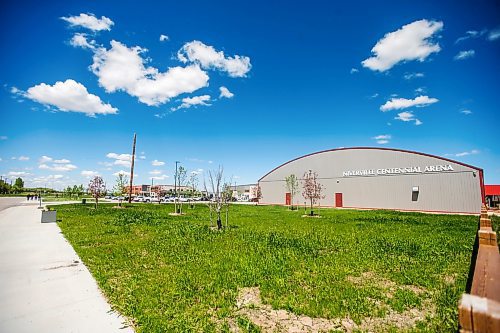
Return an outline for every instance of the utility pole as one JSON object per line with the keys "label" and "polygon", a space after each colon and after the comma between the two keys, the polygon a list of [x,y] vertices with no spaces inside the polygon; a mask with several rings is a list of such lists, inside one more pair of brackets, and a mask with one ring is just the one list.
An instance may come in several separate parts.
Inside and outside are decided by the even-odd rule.
{"label": "utility pole", "polygon": [[132,155],[131,166],[130,183],[129,192],[129,196],[128,201],[130,205],[132,198],[132,188],[133,184],[134,166],[135,157],[136,143],[136,133],[134,133],[133,146]]}

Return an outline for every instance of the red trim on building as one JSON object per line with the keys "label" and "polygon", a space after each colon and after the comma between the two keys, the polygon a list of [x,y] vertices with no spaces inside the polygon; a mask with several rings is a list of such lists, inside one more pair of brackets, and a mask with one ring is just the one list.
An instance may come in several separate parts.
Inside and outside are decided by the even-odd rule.
{"label": "red trim on building", "polygon": [[484,197],[485,196],[492,195],[495,195],[500,196],[500,185],[484,185],[485,191]]}
{"label": "red trim on building", "polygon": [[[413,154],[425,156],[439,159],[457,164],[474,169],[480,172],[481,180],[482,178],[482,169],[477,167],[453,160],[430,154],[412,151],[393,148],[369,147],[352,147],[350,148],[341,148],[325,150],[316,152],[301,156],[284,163],[277,167],[272,170],[259,179],[258,182],[259,182],[268,175],[287,164],[300,159],[314,155],[329,152],[339,151],[346,150],[376,150],[393,151]],[[484,189],[482,185],[482,192],[484,192]]]}

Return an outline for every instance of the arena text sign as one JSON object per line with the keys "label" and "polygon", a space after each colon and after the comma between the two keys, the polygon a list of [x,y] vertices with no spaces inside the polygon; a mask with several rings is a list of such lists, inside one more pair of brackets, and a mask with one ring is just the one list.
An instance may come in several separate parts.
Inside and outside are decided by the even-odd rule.
{"label": "arena text sign", "polygon": [[452,166],[448,164],[449,165],[434,165],[422,167],[408,167],[400,168],[396,167],[392,168],[365,169],[359,170],[353,170],[343,171],[343,177],[358,176],[373,176],[382,175],[405,174],[430,173],[443,172],[452,171],[454,170]]}

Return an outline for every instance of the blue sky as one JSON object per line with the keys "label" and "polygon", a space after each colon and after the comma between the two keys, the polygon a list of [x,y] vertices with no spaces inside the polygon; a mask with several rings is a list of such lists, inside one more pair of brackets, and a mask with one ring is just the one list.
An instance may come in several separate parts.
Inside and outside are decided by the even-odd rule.
{"label": "blue sky", "polygon": [[51,186],[56,188],[88,182],[89,177],[100,173],[112,187],[117,172],[129,170],[132,136],[137,133],[136,183],[171,183],[177,160],[190,172],[197,172],[202,182],[204,172],[223,164],[227,176],[240,184],[254,182],[274,167],[293,158],[316,151],[340,147],[375,146],[413,150],[442,156],[484,168],[486,184],[500,183],[499,111],[500,23],[498,2],[428,1],[424,2],[388,1],[376,5],[367,1],[332,2],[328,1],[288,2],[180,1],[97,1],[51,2],[12,1],[1,5],[0,108],[3,126],[0,131],[0,174],[11,179],[21,176],[28,186]]}

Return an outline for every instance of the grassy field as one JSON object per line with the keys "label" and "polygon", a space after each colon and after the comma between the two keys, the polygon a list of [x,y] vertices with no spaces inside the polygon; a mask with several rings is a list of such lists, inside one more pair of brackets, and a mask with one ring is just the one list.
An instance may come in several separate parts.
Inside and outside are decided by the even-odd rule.
{"label": "grassy field", "polygon": [[201,205],[185,210],[185,216],[168,216],[173,209],[171,205],[146,205],[136,204],[124,209],[115,209],[110,205],[103,205],[96,211],[92,205],[72,205],[56,206],[63,232],[92,273],[115,309],[132,320],[138,332],[195,332],[228,331],[232,320],[244,331],[259,331],[251,319],[238,312],[236,302],[241,288],[258,287],[263,303],[299,315],[329,319],[348,319],[361,331],[370,328],[371,323],[378,323],[377,331],[399,331],[398,326],[390,317],[405,321],[411,313],[420,313],[422,317],[408,331],[423,332],[454,332],[457,327],[457,302],[465,287],[477,224],[477,217],[377,211],[356,211],[323,209],[321,218],[303,218],[303,211],[287,211],[285,207],[263,206],[232,206],[230,212],[230,229],[220,232],[209,229],[208,209]]}

